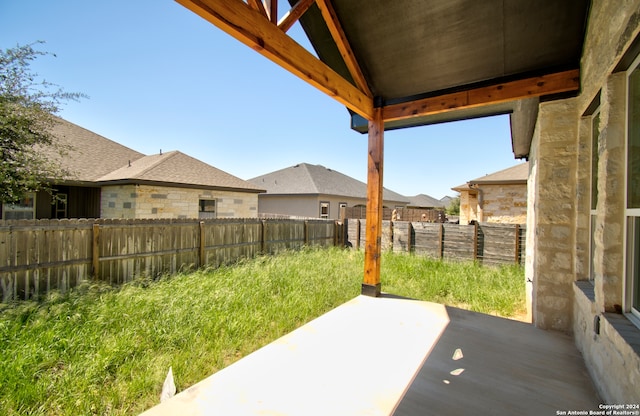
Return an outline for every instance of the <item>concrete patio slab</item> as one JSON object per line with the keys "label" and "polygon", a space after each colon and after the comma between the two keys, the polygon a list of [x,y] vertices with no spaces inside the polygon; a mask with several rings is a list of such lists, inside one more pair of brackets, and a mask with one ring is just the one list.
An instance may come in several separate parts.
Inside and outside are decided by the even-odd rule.
{"label": "concrete patio slab", "polygon": [[144,416],[189,415],[342,415],[505,414],[556,414],[556,411],[598,409],[599,399],[570,337],[540,330],[528,324],[475,313],[432,303],[389,297],[374,298],[359,296],[189,388],[171,399],[145,412]]}

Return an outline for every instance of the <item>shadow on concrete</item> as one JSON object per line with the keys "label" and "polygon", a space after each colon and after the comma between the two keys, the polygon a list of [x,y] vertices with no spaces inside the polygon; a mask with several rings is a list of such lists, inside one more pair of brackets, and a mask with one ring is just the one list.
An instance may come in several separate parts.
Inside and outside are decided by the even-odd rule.
{"label": "shadow on concrete", "polygon": [[556,411],[579,410],[596,410],[601,402],[585,367],[582,357],[569,336],[560,333],[541,330],[529,324],[446,306],[450,321],[424,362],[393,413],[397,416],[430,414],[437,415],[457,415],[470,414],[557,415]]}

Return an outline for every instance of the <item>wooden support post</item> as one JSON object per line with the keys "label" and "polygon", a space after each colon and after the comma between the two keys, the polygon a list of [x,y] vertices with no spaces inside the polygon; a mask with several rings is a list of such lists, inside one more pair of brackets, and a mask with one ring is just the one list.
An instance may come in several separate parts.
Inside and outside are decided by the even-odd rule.
{"label": "wooden support post", "polygon": [[378,107],[373,110],[373,120],[369,120],[368,148],[367,206],[366,213],[366,239],[365,246],[364,279],[362,286],[362,294],[375,297],[380,295],[381,289],[380,274],[383,195],[384,120],[382,108]]}
{"label": "wooden support post", "polygon": [[409,255],[412,251],[412,242],[413,234],[414,230],[413,229],[412,222],[410,221],[408,222],[407,235],[407,253],[409,253]]}
{"label": "wooden support post", "polygon": [[304,244],[305,246],[309,246],[309,223],[306,219],[304,222],[304,228],[303,232],[304,236]]}
{"label": "wooden support post", "polygon": [[519,224],[515,224],[515,263],[516,265],[520,263],[520,228]]}
{"label": "wooden support post", "polygon": [[355,219],[356,223],[356,234],[355,245],[355,249],[358,250],[360,249],[361,244],[360,239],[361,241],[361,221],[358,217],[358,219]]}
{"label": "wooden support post", "polygon": [[205,224],[204,221],[200,221],[199,224],[199,236],[200,240],[199,249],[199,267],[204,267],[206,262],[206,255],[205,251],[206,245]]}
{"label": "wooden support post", "polygon": [[261,254],[266,254],[266,243],[267,227],[266,220],[262,220],[261,223]]}
{"label": "wooden support post", "polygon": [[95,279],[99,279],[99,257],[100,253],[99,248],[99,244],[100,228],[99,224],[94,223],[92,229],[93,233],[92,246],[92,275]]}

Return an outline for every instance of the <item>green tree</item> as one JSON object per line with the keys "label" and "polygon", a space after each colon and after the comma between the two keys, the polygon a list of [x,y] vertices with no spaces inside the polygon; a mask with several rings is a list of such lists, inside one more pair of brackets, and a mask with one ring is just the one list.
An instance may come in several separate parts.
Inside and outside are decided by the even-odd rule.
{"label": "green tree", "polygon": [[446,213],[449,215],[459,215],[460,213],[460,198],[459,196],[452,199],[449,205],[446,209]]}
{"label": "green tree", "polygon": [[39,79],[38,74],[31,72],[30,64],[39,57],[47,55],[55,55],[37,50],[35,46],[44,42],[36,42],[32,44],[0,50],[0,202],[15,203],[21,200],[30,193],[40,190],[50,190],[50,182],[67,175],[57,161],[58,157],[46,157],[42,149],[46,147],[63,157],[65,149],[54,141],[51,130],[56,122],[56,116],[62,104],[70,100],[77,100],[85,96],[83,94],[66,92],[56,85]]}

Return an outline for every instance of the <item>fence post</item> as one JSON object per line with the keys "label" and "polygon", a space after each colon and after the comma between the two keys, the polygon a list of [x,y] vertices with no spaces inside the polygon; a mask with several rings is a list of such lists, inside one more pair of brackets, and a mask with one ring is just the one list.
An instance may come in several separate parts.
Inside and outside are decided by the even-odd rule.
{"label": "fence post", "polygon": [[519,224],[515,224],[515,264],[519,264],[520,262],[520,235],[520,228]]}
{"label": "fence post", "polygon": [[478,256],[478,230],[479,232],[478,221],[474,222],[474,234],[473,245],[474,243],[473,252],[473,260],[476,261]]}
{"label": "fence post", "polygon": [[438,246],[439,258],[441,259],[443,258],[444,234],[444,227],[443,223],[439,223],[439,237]]}
{"label": "fence post", "polygon": [[260,244],[261,248],[261,252],[262,254],[266,254],[265,250],[266,246],[266,239],[267,227],[266,220],[262,220],[261,223],[261,240]]}
{"label": "fence post", "polygon": [[98,223],[94,223],[92,229],[93,233],[92,246],[92,274],[95,279],[99,278],[99,245],[100,227]]}
{"label": "fence post", "polygon": [[304,237],[304,244],[305,246],[309,246],[309,224],[308,220],[305,220],[304,223],[303,235]]}
{"label": "fence post", "polygon": [[360,248],[360,239],[361,227],[361,223],[360,219],[356,219],[356,237],[355,246],[356,250],[359,250]]}
{"label": "fence post", "polygon": [[199,234],[200,238],[199,251],[199,267],[204,267],[205,265],[206,260],[205,253],[206,244],[205,225],[204,221],[200,221],[199,224]]}
{"label": "fence post", "polygon": [[408,222],[407,235],[407,252],[410,254],[412,250],[411,244],[413,236],[413,229],[412,222],[410,221]]}

